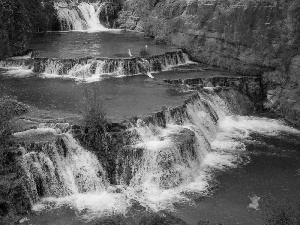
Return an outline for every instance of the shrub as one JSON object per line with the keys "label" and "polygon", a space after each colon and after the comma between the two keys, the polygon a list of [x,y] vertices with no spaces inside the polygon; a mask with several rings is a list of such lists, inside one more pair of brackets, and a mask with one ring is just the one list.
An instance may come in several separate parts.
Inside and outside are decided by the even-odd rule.
{"label": "shrub", "polygon": [[150,56],[150,53],[146,47],[143,47],[140,51],[139,53],[141,57],[146,57]]}

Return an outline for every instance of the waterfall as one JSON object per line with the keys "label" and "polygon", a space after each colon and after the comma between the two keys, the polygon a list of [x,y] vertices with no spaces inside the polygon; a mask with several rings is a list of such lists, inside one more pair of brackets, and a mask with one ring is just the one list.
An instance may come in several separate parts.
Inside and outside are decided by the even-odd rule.
{"label": "waterfall", "polygon": [[[218,122],[230,114],[230,107],[214,91],[206,90],[200,93],[180,107],[166,109],[163,113],[150,119],[138,120],[132,123],[129,129],[131,133],[131,145],[126,147],[117,160],[117,170],[116,179],[119,184],[128,185],[130,190],[140,190],[140,194],[137,198],[145,207],[149,207],[156,210],[160,210],[166,208],[170,208],[173,202],[186,200],[185,196],[180,193],[191,192],[201,194],[205,194],[209,185],[209,174],[205,165],[206,158],[214,151],[210,144],[216,139],[218,131]],[[229,164],[229,162],[234,161],[233,157],[222,158],[221,154],[216,154],[215,157],[220,164]]]}
{"label": "waterfall", "polygon": [[99,16],[101,11],[105,5],[105,3],[92,3],[80,2],[82,3],[71,5],[71,6],[59,3],[55,3],[55,6],[60,24],[62,30],[80,30],[99,31],[108,30],[100,23]]}
{"label": "waterfall", "polygon": [[81,81],[81,80],[88,81],[98,81],[105,77],[117,77],[137,75],[142,74],[146,75],[155,72],[170,70],[173,67],[192,63],[188,58],[188,56],[181,51],[175,51],[173,52],[167,52],[160,55],[156,55],[144,58],[87,58],[68,59],[48,58],[34,58],[25,60],[6,60],[0,61],[0,68],[8,69],[9,70],[17,67],[20,69],[30,69],[30,72],[37,73],[44,77],[56,77],[69,78]]}
{"label": "waterfall", "polygon": [[4,69],[5,70],[3,73],[4,75],[9,76],[15,77],[22,78],[28,77],[34,75],[33,72],[34,67],[30,60],[26,59],[16,59],[18,60],[8,59],[10,60],[6,60],[0,61],[0,69]]}
{"label": "waterfall", "polygon": [[98,192],[105,189],[107,182],[105,178],[105,172],[96,156],[90,152],[82,148],[70,134],[66,133],[62,135],[56,135],[56,130],[48,128],[39,128],[39,129],[16,133],[15,137],[23,136],[28,137],[32,133],[43,135],[51,133],[57,136],[57,140],[41,145],[37,144],[36,146],[25,146],[25,149],[29,151],[20,158],[20,163],[26,182],[24,182],[32,204],[36,203],[43,198],[50,197],[62,197],[82,193]]}
{"label": "waterfall", "polygon": [[[254,110],[254,105],[247,96],[241,94],[238,90],[204,88],[180,106],[166,109],[145,118],[133,119],[123,127],[120,133],[122,141],[117,138],[114,130],[111,142],[117,144],[114,172],[110,180],[114,180],[115,184],[109,184],[106,178],[106,170],[93,153],[86,150],[65,129],[53,128],[39,128],[14,134],[20,145],[27,151],[18,159],[24,179],[24,185],[35,210],[43,210],[67,205],[74,209],[87,220],[109,215],[126,214],[127,210],[133,205],[139,204],[150,210],[170,210],[174,208],[174,203],[192,201],[192,196],[203,196],[211,194],[210,188],[213,184],[215,171],[235,168],[249,162],[249,158],[245,152],[245,142],[251,141],[250,134],[254,132],[265,135],[277,135],[281,132],[300,133],[299,131],[276,120],[237,115],[235,107],[242,102],[248,105],[246,114]],[[30,139],[35,141],[26,144]],[[242,95],[238,98],[231,96]]]}
{"label": "waterfall", "polygon": [[169,70],[171,67],[181,65],[188,63],[186,55],[180,51],[168,52],[161,55],[151,56],[147,58],[94,58],[68,59],[57,59],[35,58],[34,68],[34,72],[39,73],[43,73],[45,77],[52,75],[72,78],[79,80],[91,81],[98,80],[106,76],[112,77],[129,76],[154,72],[165,70]]}

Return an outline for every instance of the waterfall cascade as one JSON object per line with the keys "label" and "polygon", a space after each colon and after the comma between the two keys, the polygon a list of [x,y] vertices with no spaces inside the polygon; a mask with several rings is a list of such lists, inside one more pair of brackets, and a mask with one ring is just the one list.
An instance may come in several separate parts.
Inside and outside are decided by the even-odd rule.
{"label": "waterfall cascade", "polygon": [[[97,217],[106,213],[126,213],[126,209],[135,201],[148,208],[156,210],[170,208],[175,201],[188,200],[184,193],[191,193],[205,194],[209,186],[210,172],[206,165],[209,157],[214,153],[214,162],[210,162],[211,167],[222,165],[234,165],[237,157],[230,154],[219,153],[211,147],[219,132],[218,123],[231,114],[230,106],[222,98],[226,95],[226,91],[217,93],[209,89],[205,89],[190,99],[182,106],[168,109],[147,118],[133,121],[127,126],[125,139],[129,140],[127,144],[118,149],[116,160],[115,178],[118,189],[110,187],[107,179],[105,170],[94,154],[82,148],[69,132],[64,133],[66,129],[57,128],[39,128],[14,134],[15,138],[19,140],[19,144],[25,149],[24,154],[18,159],[24,181],[24,186],[32,204],[41,203],[46,204],[51,203],[71,205],[81,211],[87,211]],[[35,137],[42,138],[41,142],[35,139],[35,144],[29,142]],[[250,100],[246,97],[242,100],[250,104]],[[34,209],[44,208],[39,205],[34,205]]]}
{"label": "waterfall cascade", "polygon": [[[185,188],[199,176],[201,172],[201,167],[206,156],[211,150],[210,144],[216,136],[217,130],[217,123],[220,117],[225,116],[223,110],[214,108],[210,105],[222,100],[216,96],[209,93],[202,92],[200,95],[195,96],[191,99],[182,107],[167,109],[157,118],[149,120],[138,120],[134,123],[132,123],[129,129],[132,133],[131,135],[132,145],[127,147],[125,154],[120,154],[118,159],[117,178],[118,183],[123,184],[128,184],[132,187],[144,188],[149,196],[155,191],[179,187]],[[130,166],[131,170],[125,167]],[[128,155],[128,151],[133,153]]]}
{"label": "waterfall cascade", "polygon": [[74,139],[71,135],[66,133],[62,134],[58,134],[59,131],[51,128],[39,128],[35,130],[30,130],[19,133],[15,133],[15,137],[19,139],[25,136],[35,135],[33,134],[54,136],[54,140],[42,144],[38,143],[29,147],[24,143],[25,150],[31,150],[23,155],[19,160],[22,170],[21,170],[24,175],[24,184],[29,195],[32,204],[36,203],[42,199],[40,198],[53,197],[61,197],[74,194],[92,192],[98,192],[106,188],[107,184],[105,172],[96,156],[82,148]]}
{"label": "waterfall cascade", "polygon": [[106,3],[92,3],[82,2],[78,4],[69,5],[59,2],[55,2],[55,6],[60,24],[61,30],[80,30],[99,31],[108,30],[100,23],[99,16],[101,11]]}
{"label": "waterfall cascade", "polygon": [[[112,149],[117,149],[116,157],[113,157],[115,169],[113,174],[107,175],[108,168],[102,166],[101,161],[105,161],[80,146],[65,125],[47,125],[43,124],[38,128],[13,134],[17,143],[24,149],[22,155],[18,157],[20,169],[24,181],[23,186],[34,210],[39,210],[66,205],[76,209],[88,220],[117,213],[125,214],[129,208],[137,203],[151,210],[172,209],[174,202],[191,201],[189,194],[196,195],[208,195],[212,180],[214,171],[234,168],[249,161],[248,157],[244,154],[245,146],[244,141],[248,139],[251,132],[256,132],[268,135],[275,135],[279,132],[300,132],[275,120],[236,115],[248,114],[254,110],[254,103],[245,95],[234,89],[221,88],[204,88],[180,106],[166,109],[146,118],[134,119],[120,126],[119,130],[113,130],[109,150],[104,154],[111,154]],[[237,110],[237,106],[249,105],[244,109]],[[116,135],[117,131],[121,135],[119,140]],[[114,180],[113,184],[107,181]],[[100,148],[94,151],[102,151]]]}
{"label": "waterfall cascade", "polygon": [[0,68],[21,67],[24,69],[32,69],[32,72],[44,74],[44,76],[59,76],[67,78],[71,78],[81,80],[87,80],[101,79],[102,76],[127,76],[141,74],[146,74],[150,72],[156,72],[170,69],[170,67],[190,63],[188,56],[181,51],[176,51],[172,52],[166,52],[165,54],[152,56],[145,58],[90,58],[68,59],[42,58],[35,58],[27,60],[10,60],[0,61]]}

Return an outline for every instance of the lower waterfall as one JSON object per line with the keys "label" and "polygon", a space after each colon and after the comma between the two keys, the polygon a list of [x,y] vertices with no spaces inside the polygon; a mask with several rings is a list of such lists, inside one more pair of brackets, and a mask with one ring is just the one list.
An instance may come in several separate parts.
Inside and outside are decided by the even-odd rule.
{"label": "lower waterfall", "polygon": [[[20,162],[21,166],[24,170],[25,177],[27,182],[27,189],[30,194],[33,203],[38,201],[39,199],[47,197],[61,197],[74,194],[90,192],[98,192],[106,188],[107,182],[105,179],[105,172],[95,155],[83,149],[74,139],[71,135],[66,133],[61,135],[57,134],[56,130],[42,128],[35,131],[38,134],[51,133],[58,136],[57,140],[53,143],[46,144],[39,146],[32,147],[36,151],[33,151],[26,153]],[[15,134],[16,137],[24,135],[28,136],[31,130]]]}
{"label": "lower waterfall", "polygon": [[[21,144],[27,152],[20,159],[20,163],[24,176],[24,184],[32,202],[34,210],[38,211],[56,208],[67,205],[76,210],[84,219],[89,220],[107,215],[121,214],[125,215],[132,206],[138,204],[151,211],[166,210],[174,210],[174,203],[192,202],[193,196],[204,196],[212,194],[211,188],[213,184],[215,171],[226,170],[237,167],[249,162],[250,158],[246,154],[245,142],[251,141],[250,133],[259,133],[265,135],[275,135],[283,132],[299,134],[299,131],[286,125],[281,121],[264,118],[236,115],[232,105],[238,103],[236,98],[229,102],[225,100],[232,92],[225,90],[215,90],[211,88],[205,88],[188,100],[181,106],[167,109],[147,118],[132,120],[127,128],[126,133],[130,143],[119,149],[116,161],[115,175],[116,185],[109,184],[105,170],[94,154],[82,148],[69,132],[65,133],[58,129],[46,128],[40,128],[15,134],[16,139],[28,137],[35,132],[42,136],[51,136],[45,144]],[[246,96],[241,100],[248,104],[252,104]]]}

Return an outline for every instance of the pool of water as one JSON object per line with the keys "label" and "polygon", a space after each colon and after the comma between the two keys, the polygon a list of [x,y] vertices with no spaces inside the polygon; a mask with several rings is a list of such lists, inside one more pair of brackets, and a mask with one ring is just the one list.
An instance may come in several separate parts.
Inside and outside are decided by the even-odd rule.
{"label": "pool of water", "polygon": [[[209,221],[212,223],[254,225],[252,224],[260,225],[267,224],[266,219],[274,218],[272,211],[284,207],[289,213],[293,210],[297,210],[297,200],[300,194],[299,190],[300,180],[300,176],[299,172],[300,166],[300,151],[299,147],[300,143],[299,134],[294,135],[281,133],[280,135],[269,137],[262,135],[254,134],[251,138],[253,143],[248,143],[245,154],[250,160],[248,164],[233,170],[230,170],[224,173],[216,174],[216,179],[218,188],[211,197],[199,198],[195,205],[191,206],[182,206],[175,214],[190,224],[196,225],[198,221]],[[251,199],[255,196],[259,197],[257,210],[250,207]],[[276,210],[275,215],[280,214],[280,210]],[[289,203],[292,210],[289,210]]]}
{"label": "pool of water", "polygon": [[[115,122],[118,122],[136,116],[144,116],[160,110],[164,107],[177,106],[195,92],[183,92],[178,90],[173,87],[162,82],[163,79],[177,79],[221,76],[236,76],[235,74],[225,71],[217,69],[213,69],[200,71],[194,71],[206,67],[202,65],[196,65],[177,66],[178,70],[172,71],[167,71],[153,74],[155,79],[152,79],[147,76],[140,75],[127,77],[103,79],[101,82],[87,83],[77,82],[73,80],[69,80],[57,78],[49,79],[41,78],[36,74],[32,74],[28,77],[9,77],[0,73],[0,96],[8,95],[16,97],[20,101],[44,110],[58,111],[76,114],[80,112],[80,103],[83,98],[83,91],[86,89],[95,89],[102,100],[107,111],[108,118]],[[3,74],[6,71],[2,70]],[[188,70],[194,70],[191,72]]]}
{"label": "pool of water", "polygon": [[114,30],[116,31],[90,33],[86,32],[49,32],[45,35],[40,35],[33,38],[28,46],[28,48],[32,49],[37,52],[37,57],[62,58],[77,58],[90,56],[91,57],[109,57],[113,58],[124,57],[128,57],[129,48],[133,57],[138,56],[141,49],[147,45],[149,53],[153,55],[165,53],[167,51],[173,51],[178,49],[177,47],[166,45],[156,45],[153,39],[144,37],[143,34],[134,32],[127,32],[120,30]]}

